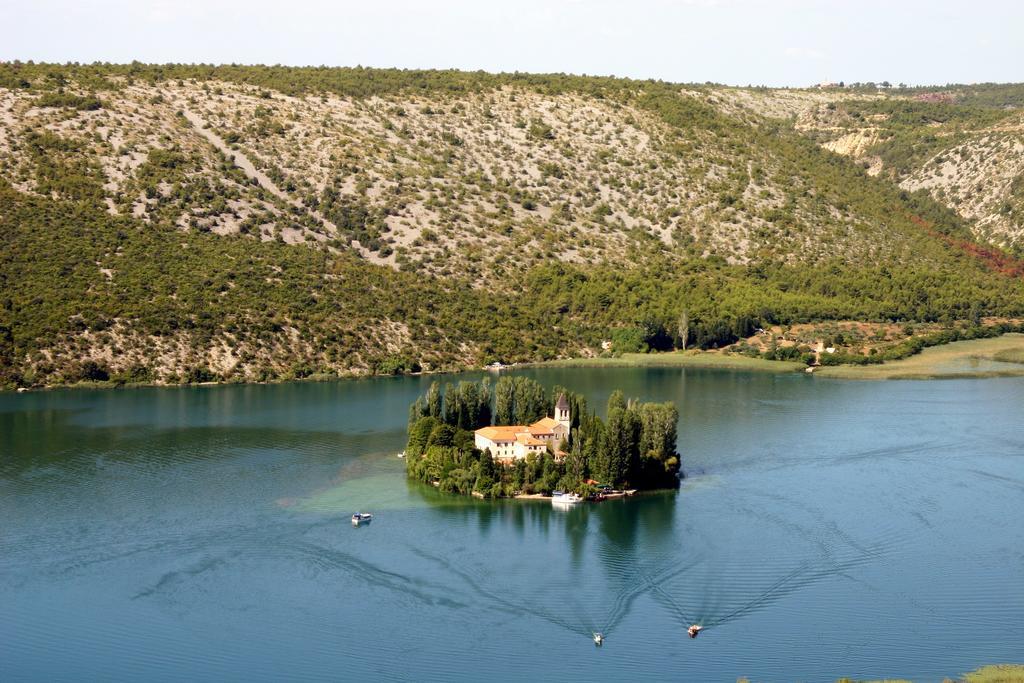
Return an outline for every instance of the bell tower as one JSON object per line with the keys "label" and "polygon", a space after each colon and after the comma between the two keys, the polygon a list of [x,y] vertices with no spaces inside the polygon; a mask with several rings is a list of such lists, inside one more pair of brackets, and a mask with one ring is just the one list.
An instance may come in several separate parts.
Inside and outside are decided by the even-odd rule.
{"label": "bell tower", "polygon": [[568,429],[571,425],[570,405],[564,394],[560,394],[555,406],[555,420],[564,425]]}

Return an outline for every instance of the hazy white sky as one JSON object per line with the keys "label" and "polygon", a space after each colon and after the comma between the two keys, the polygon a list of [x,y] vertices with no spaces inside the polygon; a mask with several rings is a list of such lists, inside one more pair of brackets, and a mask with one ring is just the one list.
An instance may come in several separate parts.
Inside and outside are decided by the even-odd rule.
{"label": "hazy white sky", "polygon": [[466,69],[470,70],[586,73],[691,82],[715,81],[732,84],[803,85],[829,80],[928,83],[996,81],[1024,81],[1024,0],[743,0],[521,0],[517,1],[305,0],[0,0],[0,60],[248,63]]}

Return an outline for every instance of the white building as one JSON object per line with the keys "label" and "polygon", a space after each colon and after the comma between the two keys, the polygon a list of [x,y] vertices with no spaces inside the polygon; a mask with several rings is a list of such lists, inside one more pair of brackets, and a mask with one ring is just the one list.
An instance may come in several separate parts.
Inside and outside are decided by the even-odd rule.
{"label": "white building", "polygon": [[559,445],[568,438],[571,421],[569,403],[562,394],[555,405],[555,418],[546,417],[530,425],[494,426],[480,428],[475,431],[475,447],[481,451],[490,450],[492,457],[497,461],[507,464],[526,457],[530,454],[540,454],[549,448],[557,457]]}

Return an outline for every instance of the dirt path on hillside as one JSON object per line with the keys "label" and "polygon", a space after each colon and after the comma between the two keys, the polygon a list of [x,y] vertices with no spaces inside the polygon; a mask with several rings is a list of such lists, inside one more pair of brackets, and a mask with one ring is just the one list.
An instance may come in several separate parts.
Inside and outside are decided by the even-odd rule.
{"label": "dirt path on hillside", "polygon": [[[290,197],[283,191],[264,173],[255,167],[251,160],[242,151],[232,149],[224,140],[211,129],[206,126],[206,122],[197,114],[184,107],[182,111],[185,117],[204,138],[225,155],[249,177],[255,180],[263,189],[293,206],[308,212],[312,215],[334,235],[340,234],[337,226],[318,211],[307,207],[301,202]],[[356,240],[351,240],[350,244],[365,260],[380,264],[388,264],[385,259],[365,248]],[[313,237],[319,241],[327,240],[326,236],[311,232]]]}
{"label": "dirt path on hillside", "polygon": [[243,152],[231,149],[223,139],[210,129],[205,127],[206,123],[203,119],[193,112],[183,108],[184,117],[190,121],[195,129],[215,147],[232,160],[234,164],[244,171],[247,176],[256,180],[260,186],[275,196],[294,205],[298,205],[297,201],[291,199],[264,173],[258,170]]}

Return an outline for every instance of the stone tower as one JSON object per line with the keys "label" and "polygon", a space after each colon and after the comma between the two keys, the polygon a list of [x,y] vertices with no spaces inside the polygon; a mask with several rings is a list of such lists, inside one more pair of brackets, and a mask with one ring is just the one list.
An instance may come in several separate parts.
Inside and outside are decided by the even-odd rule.
{"label": "stone tower", "polygon": [[555,406],[555,420],[569,429],[571,425],[570,405],[564,394],[560,394]]}

